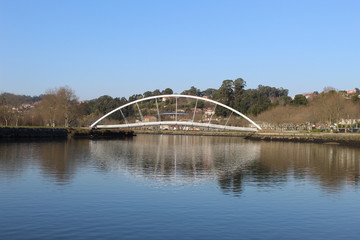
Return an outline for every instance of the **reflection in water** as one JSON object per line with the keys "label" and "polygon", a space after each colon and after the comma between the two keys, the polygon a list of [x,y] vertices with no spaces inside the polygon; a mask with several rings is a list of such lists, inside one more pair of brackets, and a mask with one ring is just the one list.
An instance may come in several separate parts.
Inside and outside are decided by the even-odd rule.
{"label": "reflection in water", "polygon": [[80,169],[88,165],[102,172],[114,171],[145,179],[148,183],[158,185],[176,185],[197,184],[203,182],[216,181],[224,194],[231,194],[238,196],[249,186],[255,186],[259,189],[268,190],[275,188],[280,188],[290,181],[308,182],[319,185],[325,192],[336,192],[341,190],[346,186],[358,186],[360,166],[360,149],[332,145],[268,142],[254,142],[232,137],[163,136],[141,135],[132,139],[122,140],[74,140],[54,142],[46,142],[0,143],[0,184],[4,180],[10,181],[22,176],[26,170],[37,171],[49,181],[58,184],[69,184]]}
{"label": "reflection in water", "polygon": [[315,144],[285,143],[273,142],[275,143],[268,144],[264,143],[261,147],[261,165],[265,166],[268,169],[271,176],[278,175],[283,175],[288,177],[291,173],[295,179],[306,180],[319,183],[325,191],[331,192],[340,190],[344,185],[358,185],[359,181],[360,163],[360,150],[356,148],[352,148],[340,146]]}
{"label": "reflection in water", "polygon": [[161,184],[182,184],[209,179],[217,179],[220,187],[225,194],[240,195],[246,183],[262,189],[279,188],[290,180],[296,179],[300,181],[307,181],[317,183],[327,192],[335,192],[342,189],[346,185],[357,185],[359,181],[359,173],[360,153],[359,149],[340,146],[314,144],[267,142],[252,142],[237,138],[215,137],[169,136],[138,136],[132,141],[126,141],[120,144],[116,141],[105,142],[99,141],[91,143],[91,153],[97,156],[99,163],[104,169],[126,171],[136,176],[145,177]]}
{"label": "reflection in water", "polygon": [[0,143],[0,177],[5,176],[9,179],[19,177],[23,174],[24,171],[30,168],[35,171],[39,171],[43,176],[51,181],[61,185],[70,183],[76,172],[77,168],[81,167],[81,163],[84,156],[84,152],[88,151],[89,141],[61,141],[36,141],[18,142]]}
{"label": "reflection in water", "polygon": [[[202,181],[208,179],[218,178],[222,189],[227,192],[229,188],[234,188],[234,192],[240,191],[241,185],[237,179],[238,173],[253,161],[259,157],[260,151],[259,145],[234,138],[199,137],[183,136],[139,136],[131,140],[124,140],[120,145],[118,141],[91,141],[91,153],[99,159],[99,165],[102,169],[126,171],[136,176],[144,177],[158,184],[167,185],[180,185]],[[235,175],[235,181],[231,180]]]}

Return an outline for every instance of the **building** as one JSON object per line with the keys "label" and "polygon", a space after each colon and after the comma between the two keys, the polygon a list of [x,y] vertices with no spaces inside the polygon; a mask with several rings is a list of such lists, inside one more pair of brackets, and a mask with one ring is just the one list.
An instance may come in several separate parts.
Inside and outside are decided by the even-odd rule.
{"label": "building", "polygon": [[347,94],[348,96],[359,95],[360,93],[359,89],[355,89],[353,90],[347,90]]}

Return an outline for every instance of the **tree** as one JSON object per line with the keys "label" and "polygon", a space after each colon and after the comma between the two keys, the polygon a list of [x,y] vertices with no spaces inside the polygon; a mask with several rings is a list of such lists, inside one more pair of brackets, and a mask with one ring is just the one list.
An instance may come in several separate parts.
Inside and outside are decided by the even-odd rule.
{"label": "tree", "polygon": [[250,92],[249,97],[250,103],[248,103],[248,107],[249,106],[246,112],[247,114],[251,114],[255,116],[262,112],[266,110],[271,106],[271,102],[269,96],[264,93],[266,92],[261,91],[261,85],[257,88],[259,89],[254,89],[254,90]]}
{"label": "tree", "polygon": [[245,79],[244,81],[242,78],[238,78],[233,81],[234,87],[234,93],[237,94],[241,93],[243,92],[246,85]]}
{"label": "tree", "polygon": [[[241,112],[248,114],[257,115],[263,111],[267,110],[272,105],[270,98],[274,98],[278,99],[280,95],[287,94],[287,90],[273,88],[266,86],[259,85],[257,89],[250,89],[246,90],[242,93],[240,101],[237,104],[237,109]],[[274,105],[277,103],[272,104]]]}
{"label": "tree", "polygon": [[197,88],[193,86],[188,90],[186,90],[181,93],[184,95],[190,95],[197,96],[201,96],[201,92],[199,88],[198,90]]}
{"label": "tree", "polygon": [[46,94],[44,95],[43,99],[39,105],[39,112],[42,117],[44,124],[44,125],[49,126],[55,127],[56,126],[57,114],[57,104],[55,94],[52,90],[48,90]]}
{"label": "tree", "polygon": [[342,118],[346,118],[348,117],[346,113],[346,99],[340,94],[335,91],[328,91],[330,92],[325,92],[321,93],[316,99],[315,98],[312,104],[313,108],[314,117],[318,122],[323,123],[331,123],[329,124],[337,123]]}
{"label": "tree", "polygon": [[171,88],[167,88],[161,92],[164,96],[165,95],[173,94],[173,90]]}
{"label": "tree", "polygon": [[76,119],[76,107],[78,103],[78,97],[76,96],[74,91],[70,88],[66,86],[58,89],[56,93],[56,96],[60,113],[59,113],[64,120],[64,125],[65,127],[69,127],[71,123],[75,121]]}
{"label": "tree", "polygon": [[153,96],[156,96],[161,95],[161,91],[158,89],[157,89],[153,91]]}
{"label": "tree", "polygon": [[233,107],[237,110],[239,111],[243,111],[242,107],[241,102],[243,98],[245,90],[244,89],[246,85],[246,82],[241,78],[236,78],[238,79],[234,80],[234,100]]}
{"label": "tree", "polygon": [[305,105],[307,104],[307,100],[305,96],[301,94],[299,94],[295,96],[293,101],[292,104],[295,105]]}
{"label": "tree", "polygon": [[143,98],[143,95],[139,94],[135,94],[129,97],[129,102],[130,102]]}
{"label": "tree", "polygon": [[[220,102],[228,106],[232,106],[233,105],[234,93],[234,84],[233,80],[224,80],[222,83],[221,87],[218,90],[216,95],[216,99]],[[224,117],[228,116],[229,112],[230,113],[227,109],[218,107],[217,109],[216,107],[216,114]]]}
{"label": "tree", "polygon": [[146,93],[145,91],[143,95],[145,99],[146,98],[148,97],[153,96],[153,92],[149,91],[146,91]]}
{"label": "tree", "polygon": [[205,96],[211,99],[214,99],[217,94],[217,89],[209,88],[205,90],[200,93],[201,96]]}
{"label": "tree", "polygon": [[66,86],[67,87],[63,87],[56,89],[48,90],[44,96],[40,104],[39,108],[45,124],[54,127],[58,125],[62,126],[69,127],[71,123],[74,123],[76,119],[77,108],[78,104],[78,99],[73,90]]}
{"label": "tree", "polygon": [[292,100],[291,97],[287,96],[281,96],[278,100],[279,105],[284,106],[290,104]]}
{"label": "tree", "polygon": [[3,125],[8,126],[12,117],[12,112],[10,108],[8,106],[4,105],[0,105],[0,112],[1,120],[3,123]]}

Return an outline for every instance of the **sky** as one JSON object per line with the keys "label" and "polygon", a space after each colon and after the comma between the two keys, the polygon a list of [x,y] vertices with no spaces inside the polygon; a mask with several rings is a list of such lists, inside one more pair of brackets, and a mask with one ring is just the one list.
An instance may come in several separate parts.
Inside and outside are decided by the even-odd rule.
{"label": "sky", "polygon": [[105,95],[127,98],[131,95],[159,89],[171,88],[177,94],[194,86],[202,90],[209,88],[219,88],[223,80],[230,79],[243,78],[247,84],[246,88],[256,88],[260,85],[289,89],[289,95],[317,91],[321,92],[327,86],[340,90],[360,88],[360,0],[222,0],[163,0],[142,1],[138,0],[82,0],[43,1],[39,0],[0,0],[0,91],[34,96],[44,93],[48,90],[64,86],[70,87],[81,100],[89,100]]}

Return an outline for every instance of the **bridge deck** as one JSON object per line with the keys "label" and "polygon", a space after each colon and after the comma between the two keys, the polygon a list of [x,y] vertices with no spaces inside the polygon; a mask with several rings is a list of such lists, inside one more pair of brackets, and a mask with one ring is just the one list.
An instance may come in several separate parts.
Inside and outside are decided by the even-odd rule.
{"label": "bridge deck", "polygon": [[171,121],[162,121],[160,122],[150,122],[130,123],[126,124],[108,125],[97,125],[96,128],[102,129],[106,129],[127,128],[143,127],[158,126],[181,126],[198,127],[211,128],[223,130],[245,131],[249,131],[253,132],[257,131],[257,128],[245,127],[226,126],[214,124],[204,123],[191,122]]}

